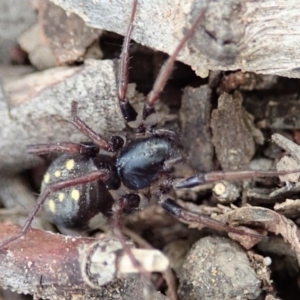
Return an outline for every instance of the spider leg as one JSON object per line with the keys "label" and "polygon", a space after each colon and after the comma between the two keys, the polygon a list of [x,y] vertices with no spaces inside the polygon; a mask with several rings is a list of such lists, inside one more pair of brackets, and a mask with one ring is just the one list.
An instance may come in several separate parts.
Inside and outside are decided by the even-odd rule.
{"label": "spider leg", "polygon": [[83,121],[77,116],[77,102],[73,100],[72,105],[71,111],[72,119],[72,124],[80,131],[88,137],[101,149],[105,150],[109,152],[115,152],[121,148],[122,148],[124,142],[122,138],[118,136],[112,136],[109,141],[105,139],[105,138],[98,134]]}
{"label": "spider leg", "polygon": [[152,129],[150,133],[153,135],[157,136],[164,137],[175,142],[175,143],[179,143],[179,138],[178,134],[173,131],[167,129],[163,129],[159,128],[160,129]]}
{"label": "spider leg", "polygon": [[129,52],[130,42],[132,31],[134,26],[133,24],[137,6],[137,0],[133,0],[133,6],[129,24],[126,34],[124,38],[120,60],[119,72],[118,77],[118,95],[120,108],[123,116],[126,122],[136,121],[137,113],[130,103],[126,95],[128,87],[129,67]]}
{"label": "spider leg", "polygon": [[60,153],[81,154],[90,156],[94,156],[98,154],[99,150],[98,146],[92,143],[82,143],[80,144],[68,142],[58,142],[60,143],[46,144],[40,144],[28,145],[27,148],[27,153],[32,154],[39,155],[43,155],[55,152],[56,153]]}
{"label": "spider leg", "polygon": [[154,288],[151,282],[150,275],[148,272],[146,272],[138,261],[134,256],[129,246],[128,245],[122,232],[122,223],[120,222],[121,218],[123,212],[131,213],[134,208],[135,210],[138,206],[140,201],[140,197],[136,194],[125,194],[115,202],[112,208],[113,212],[114,232],[117,237],[121,243],[125,252],[131,260],[134,266],[139,272],[146,288],[146,299],[152,299],[151,295],[153,294]]}
{"label": "spider leg", "polygon": [[174,166],[179,163],[185,160],[184,159],[182,156],[177,156],[179,157],[176,157],[172,159],[166,160],[164,163],[163,168],[165,172],[170,173],[172,171],[173,171]]}
{"label": "spider leg", "polygon": [[187,210],[181,206],[172,199],[168,198],[161,201],[161,206],[166,212],[182,222],[187,224],[196,223],[200,224],[212,229],[229,233],[233,233],[241,235],[246,235],[261,239],[265,237],[263,235],[247,232],[239,228],[233,227],[219,221],[213,219],[203,214],[197,213],[192,212]]}
{"label": "spider leg", "polygon": [[36,204],[29,215],[23,227],[20,232],[16,235],[0,243],[0,248],[5,246],[25,235],[29,228],[34,218],[39,211],[49,195],[53,192],[58,191],[62,189],[78,185],[87,183],[101,179],[102,180],[107,180],[110,175],[108,169],[104,169],[91,172],[75,178],[55,182],[48,185],[46,187],[39,197]]}
{"label": "spider leg", "polygon": [[174,178],[169,175],[160,185],[160,186],[156,192],[156,194],[159,199],[159,203],[166,212],[182,222],[188,224],[194,223],[203,225],[209,228],[229,233],[233,233],[241,235],[246,235],[261,239],[266,237],[259,234],[251,233],[244,230],[240,228],[232,227],[222,222],[213,219],[206,215],[189,211],[180,205],[175,201],[169,197],[168,193],[174,182]]}
{"label": "spider leg", "polygon": [[299,168],[298,170],[286,171],[256,171],[252,170],[240,171],[221,171],[206,173],[200,173],[198,174],[183,180],[179,182],[175,185],[175,188],[190,188],[203,185],[209,183],[213,183],[217,181],[224,180],[241,180],[254,178],[261,177],[273,177],[291,174],[294,173],[300,173]]}
{"label": "spider leg", "polygon": [[197,27],[203,19],[205,14],[205,9],[198,17],[195,22],[181,41],[176,48],[172,55],[169,57],[161,68],[158,76],[154,84],[152,89],[148,95],[144,106],[143,113],[143,120],[145,121],[151,114],[155,113],[155,105],[158,101],[161,93],[173,69],[175,61],[179,53],[183,48],[189,39],[194,33]]}

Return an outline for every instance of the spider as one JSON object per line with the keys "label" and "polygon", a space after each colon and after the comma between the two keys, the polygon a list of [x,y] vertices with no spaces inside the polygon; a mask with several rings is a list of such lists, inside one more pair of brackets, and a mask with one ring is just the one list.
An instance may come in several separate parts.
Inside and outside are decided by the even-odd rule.
{"label": "spider", "polygon": [[[64,228],[84,231],[94,229],[107,222],[112,212],[117,216],[124,212],[131,212],[139,208],[141,201],[138,192],[157,184],[155,194],[159,199],[159,203],[166,212],[183,221],[195,220],[213,229],[240,234],[247,234],[243,230],[229,226],[205,216],[201,216],[188,211],[179,205],[168,195],[168,191],[173,188],[187,188],[224,179],[231,180],[236,179],[240,180],[254,177],[283,175],[291,172],[263,172],[253,171],[213,172],[205,174],[199,174],[177,183],[172,175],[173,167],[183,160],[178,145],[178,137],[174,132],[164,129],[158,129],[156,124],[151,121],[151,117],[155,112],[155,105],[172,71],[177,56],[203,20],[206,12],[202,11],[194,23],[175,50],[162,67],[151,92],[147,96],[144,106],[142,123],[134,131],[138,136],[134,139],[125,143],[122,137],[116,136],[107,139],[98,134],[83,121],[79,117],[77,113],[77,103],[73,101],[71,111],[71,121],[75,127],[93,142],[79,143],[64,142],[53,144],[28,145],[28,154],[43,155],[53,152],[64,153],[53,161],[44,177],[37,203],[28,217],[21,231],[16,235],[0,243],[0,248],[6,246],[24,235],[28,230],[35,216],[43,205],[53,223]],[[120,61],[118,92],[118,96],[121,112],[127,124],[137,119],[137,113],[126,97],[128,85],[129,51],[130,41],[138,1],[134,0],[129,25],[124,39]],[[129,192],[122,192],[118,199],[114,199],[108,190],[120,190],[121,185],[125,186]],[[101,150],[112,152],[112,156],[100,154]]]}

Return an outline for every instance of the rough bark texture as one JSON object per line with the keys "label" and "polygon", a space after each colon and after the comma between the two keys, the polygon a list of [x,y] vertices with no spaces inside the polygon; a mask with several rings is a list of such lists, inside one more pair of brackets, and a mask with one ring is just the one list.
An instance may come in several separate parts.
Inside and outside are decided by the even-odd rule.
{"label": "rough bark texture", "polygon": [[32,156],[26,155],[26,146],[30,144],[65,141],[71,141],[75,142],[86,141],[85,137],[69,123],[71,112],[71,101],[78,101],[78,115],[97,132],[101,134],[109,132],[121,131],[125,125],[118,105],[116,87],[116,71],[113,61],[101,61],[91,60],[79,67],[61,67],[35,74],[28,75],[19,79],[5,80],[0,101],[0,157],[1,163],[0,174],[7,174],[20,171],[32,166],[36,158]]}
{"label": "rough bark texture", "polygon": [[20,52],[17,45],[17,40],[20,35],[21,34],[35,23],[36,19],[36,15],[34,9],[30,0],[18,1],[20,0],[13,0],[8,3],[6,0],[0,0],[0,7],[1,15],[0,20],[1,24],[0,29],[0,60],[1,64],[9,65],[14,58],[18,59]]}
{"label": "rough bark texture", "polygon": [[[266,74],[274,74],[299,78],[300,54],[299,46],[300,38],[299,33],[300,29],[299,20],[300,8],[297,0],[284,1],[267,0],[245,1],[234,0],[226,1],[200,1],[196,0],[174,1],[156,1],[139,1],[136,21],[133,35],[133,39],[140,43],[169,54],[173,52],[183,35],[184,29],[189,27],[201,10],[206,9],[205,19],[186,49],[179,55],[179,59],[192,67],[200,76],[207,76],[209,70],[234,70],[239,69]],[[116,32],[123,35],[129,19],[132,4],[132,0],[120,1],[109,1],[51,0],[61,6],[67,11],[77,13],[89,26]]]}
{"label": "rough bark texture", "polygon": [[182,136],[181,141],[185,150],[191,166],[197,170],[205,172],[208,172],[212,170],[213,148],[209,124],[211,109],[211,92],[210,86],[206,85],[199,88],[193,88],[189,87],[185,89],[182,99],[182,104],[180,114],[180,118],[182,130]]}
{"label": "rough bark texture", "polygon": [[247,168],[249,163],[255,152],[255,144],[251,132],[247,126],[245,119],[245,112],[242,106],[242,98],[241,94],[237,93],[233,95],[223,94],[219,99],[218,104],[218,108],[213,111],[212,114],[211,124],[213,135],[213,142],[216,149],[216,153],[221,165],[224,170],[241,169]]}
{"label": "rough bark texture", "polygon": [[[114,248],[119,241],[114,239],[106,238],[102,237],[97,239],[80,237],[74,238],[61,235],[57,235],[33,229],[29,231],[25,238],[18,240],[6,248],[0,250],[0,263],[1,269],[0,282],[1,286],[23,294],[33,294],[36,298],[49,299],[96,299],[118,299],[122,300],[137,299],[142,299],[143,295],[143,285],[137,275],[123,275],[117,276],[118,257],[122,252],[121,248]],[[17,233],[20,229],[16,226],[2,225],[0,237],[1,241]],[[102,286],[92,287],[89,280],[99,280],[99,278],[108,279],[107,283]],[[157,300],[167,300],[167,298],[157,292],[152,295]],[[93,273],[93,277],[88,277],[90,269],[94,271],[100,270],[102,266],[103,262],[103,268],[101,273]],[[95,246],[99,252],[99,256],[95,256]],[[110,249],[110,242],[115,245]],[[115,278],[112,274],[116,271]]]}

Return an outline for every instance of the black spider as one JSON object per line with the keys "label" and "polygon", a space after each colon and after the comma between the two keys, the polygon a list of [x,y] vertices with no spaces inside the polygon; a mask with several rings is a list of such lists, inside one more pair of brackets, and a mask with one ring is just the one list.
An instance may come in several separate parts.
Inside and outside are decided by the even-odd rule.
{"label": "black spider", "polygon": [[[155,105],[166,82],[169,77],[178,54],[204,18],[205,12],[203,11],[162,68],[152,90],[148,95],[143,110],[143,121],[136,130],[140,137],[128,142],[124,146],[124,140],[118,136],[113,136],[108,140],[96,133],[77,116],[77,102],[72,103],[72,122],[76,128],[86,135],[92,142],[78,144],[67,142],[52,144],[29,145],[27,153],[39,155],[47,154],[51,152],[60,152],[64,153],[53,162],[44,177],[40,195],[36,204],[20,233],[0,243],[1,248],[25,234],[42,205],[54,223],[64,228],[84,230],[89,230],[97,227],[108,220],[113,210],[117,216],[123,211],[131,212],[140,206],[140,198],[137,193],[142,189],[148,188],[154,184],[158,184],[155,192],[160,201],[161,206],[170,214],[185,221],[193,220],[203,223],[207,226],[224,231],[245,234],[241,229],[230,227],[220,222],[187,211],[170,198],[167,192],[173,187],[174,179],[172,175],[173,166],[182,160],[175,133],[164,129],[156,129],[156,124],[150,124],[148,117],[155,113]],[[137,113],[126,97],[128,82],[129,48],[134,18],[137,6],[137,0],[135,0],[133,6],[129,25],[122,49],[119,77],[118,95],[121,111],[126,122],[136,121]],[[190,187],[223,179],[241,179],[258,176],[274,176],[282,173],[274,172],[264,172],[246,171],[244,172],[215,172],[204,174],[199,174],[178,183],[175,187],[180,188]],[[130,192],[120,194],[118,199],[114,199],[108,190],[119,190],[122,183]],[[99,154],[100,149],[113,153],[113,156]]]}

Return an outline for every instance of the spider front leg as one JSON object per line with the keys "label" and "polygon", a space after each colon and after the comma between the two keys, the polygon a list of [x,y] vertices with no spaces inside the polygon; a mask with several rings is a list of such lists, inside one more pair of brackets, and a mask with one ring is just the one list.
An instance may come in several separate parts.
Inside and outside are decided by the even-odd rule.
{"label": "spider front leg", "polygon": [[39,197],[36,204],[27,219],[21,231],[16,235],[0,243],[0,248],[5,246],[25,235],[28,230],[29,229],[34,218],[41,208],[47,199],[50,194],[54,192],[59,191],[65,188],[69,188],[78,185],[86,184],[98,180],[107,180],[109,175],[107,170],[97,170],[72,179],[64,180],[48,184]]}
{"label": "spider front leg", "polygon": [[167,213],[182,222],[188,224],[199,224],[212,229],[223,232],[239,234],[240,235],[246,235],[261,239],[265,237],[263,235],[247,232],[242,229],[230,226],[222,222],[213,219],[203,214],[192,212],[179,205],[178,203],[169,197],[168,193],[172,187],[174,183],[174,178],[170,176],[166,176],[168,177],[160,184],[160,186],[156,192],[156,194],[159,199],[159,203],[166,213]]}
{"label": "spider front leg", "polygon": [[203,185],[209,183],[213,183],[222,180],[242,180],[261,177],[273,177],[291,174],[296,173],[300,173],[299,169],[289,171],[256,171],[252,170],[240,171],[219,171],[207,173],[200,173],[196,175],[192,176],[177,183],[175,187],[179,189],[182,188],[190,188]]}
{"label": "spider front leg", "polygon": [[[152,89],[148,95],[143,110],[143,119],[144,123],[149,116],[155,113],[155,105],[158,101],[161,93],[164,88],[166,83],[169,78],[174,66],[177,56],[194,33],[197,27],[203,19],[205,14],[204,10],[198,17],[193,25],[178,45],[173,53],[164,64],[161,69]],[[128,85],[129,54],[130,39],[133,29],[133,24],[137,6],[137,0],[134,0],[132,12],[129,25],[124,40],[122,49],[119,73],[118,96],[121,111],[126,122],[136,121],[137,113],[130,103],[126,96]],[[152,124],[141,124],[139,128],[139,132],[145,132],[147,127],[150,129],[155,127],[156,123]]]}
{"label": "spider front leg", "polygon": [[161,93],[165,86],[167,81],[169,78],[174,66],[177,57],[180,51],[182,50],[186,43],[192,36],[199,25],[203,19],[205,14],[205,9],[198,17],[195,22],[184,37],[180,42],[170,57],[169,57],[160,70],[159,74],[154,84],[152,89],[148,95],[146,101],[144,105],[143,114],[143,120],[145,121],[151,114],[155,113],[155,105],[158,101]]}
{"label": "spider front leg", "polygon": [[191,224],[191,223],[204,225],[204,226],[218,231],[237,234],[241,235],[245,235],[256,238],[261,239],[265,237],[263,235],[251,233],[235,227],[233,227],[221,222],[213,219],[206,215],[189,211],[181,206],[172,199],[170,198],[166,198],[160,202],[161,206],[166,212],[174,217],[184,223]]}
{"label": "spider front leg", "polygon": [[[300,171],[298,168],[298,170],[288,171],[250,171],[252,170],[244,171],[222,171],[206,173],[200,173],[198,174],[183,180],[175,184],[175,188],[190,188],[207,184],[208,183],[214,183],[221,180],[241,180],[254,178],[261,177],[271,177],[285,175],[293,173],[299,173]],[[184,223],[197,223],[216,230],[230,233],[234,233],[242,235],[246,235],[261,239],[263,236],[256,234],[250,233],[238,228],[232,227],[228,225],[218,221],[212,219],[207,216],[197,213],[191,212],[187,210],[181,206],[172,199],[165,196],[160,201],[161,205],[166,212],[171,215],[178,219]]]}
{"label": "spider front leg", "polygon": [[80,144],[68,142],[58,142],[60,143],[48,144],[40,144],[28,145],[27,148],[27,153],[29,154],[40,155],[44,155],[52,153],[59,153],[80,154],[90,156],[94,156],[98,154],[99,152],[99,147],[96,145],[92,143],[80,143]]}
{"label": "spider front leg", "polygon": [[129,75],[129,51],[131,35],[133,30],[134,25],[133,24],[137,6],[137,0],[134,0],[133,5],[132,11],[128,28],[126,34],[124,38],[120,60],[119,72],[118,77],[119,82],[118,85],[118,96],[120,108],[123,116],[126,122],[131,122],[136,120],[137,113],[130,103],[126,96],[128,87]]}

